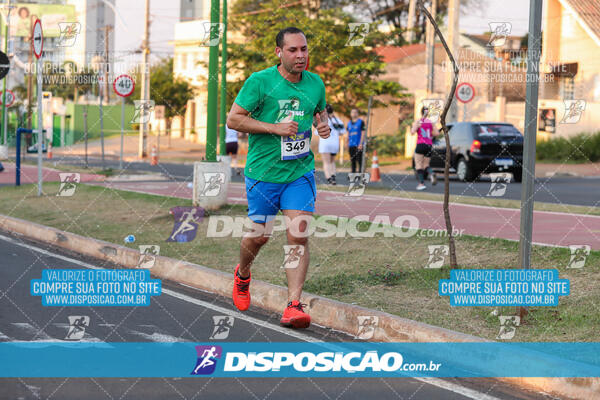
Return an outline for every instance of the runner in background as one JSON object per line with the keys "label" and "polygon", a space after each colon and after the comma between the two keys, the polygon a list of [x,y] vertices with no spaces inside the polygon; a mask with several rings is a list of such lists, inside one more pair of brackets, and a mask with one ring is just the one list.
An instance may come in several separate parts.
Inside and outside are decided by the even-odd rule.
{"label": "runner in background", "polygon": [[226,155],[231,156],[231,167],[235,169],[237,174],[240,175],[240,171],[237,164],[238,142],[238,131],[231,129],[226,125],[226,135],[225,139],[226,145]]}
{"label": "runner in background", "polygon": [[433,137],[438,136],[439,132],[427,117],[429,111],[427,107],[423,107],[421,110],[422,117],[413,123],[411,130],[411,134],[417,134],[417,143],[414,154],[415,168],[419,182],[416,188],[418,191],[425,190],[424,179],[425,169],[428,172],[432,185],[436,185],[437,181],[435,174],[429,167],[432,149]]}
{"label": "runner in background", "polygon": [[339,138],[345,131],[343,122],[338,117],[334,115],[333,107],[329,104],[327,104],[326,109],[329,116],[329,125],[331,132],[330,137],[326,139],[320,138],[319,143],[319,152],[321,155],[323,162],[323,168],[325,177],[330,185],[336,185],[336,174],[335,157],[340,149]]}
{"label": "runner in background", "polygon": [[348,148],[351,161],[351,173],[361,172],[362,168],[362,133],[365,128],[365,124],[363,120],[359,118],[359,114],[358,109],[354,108],[351,111],[351,120],[347,123],[348,139]]}

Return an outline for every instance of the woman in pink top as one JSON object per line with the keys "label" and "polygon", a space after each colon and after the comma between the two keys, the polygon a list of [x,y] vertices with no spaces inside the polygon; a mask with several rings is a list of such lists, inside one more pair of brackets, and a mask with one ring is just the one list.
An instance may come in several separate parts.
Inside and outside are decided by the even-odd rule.
{"label": "woman in pink top", "polygon": [[411,134],[417,134],[417,144],[415,150],[414,159],[419,183],[416,189],[421,190],[427,189],[424,183],[424,174],[426,169],[434,186],[437,182],[435,175],[429,166],[432,149],[433,137],[438,136],[439,132],[427,117],[429,109],[426,106],[421,109],[422,118],[414,122],[411,130]]}

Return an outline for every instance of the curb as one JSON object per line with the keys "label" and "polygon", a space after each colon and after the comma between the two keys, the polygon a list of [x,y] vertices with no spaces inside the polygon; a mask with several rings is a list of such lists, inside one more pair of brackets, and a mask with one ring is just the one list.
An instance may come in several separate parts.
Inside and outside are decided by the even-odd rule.
{"label": "curb", "polygon": [[[488,340],[396,316],[386,313],[340,302],[305,292],[302,297],[302,302],[307,304],[312,322],[356,336],[358,328],[358,316],[377,316],[379,321],[371,341],[390,342],[480,342]],[[0,214],[0,231],[16,234],[91,257],[119,264],[124,268],[136,268],[140,253],[135,250],[119,245],[63,231],[28,221]],[[150,273],[157,277],[177,282],[226,297],[231,295],[233,279],[231,274],[195,264],[158,255]],[[522,377],[520,378],[495,378],[526,389],[540,391],[570,398],[581,399],[600,398],[600,378],[568,378]],[[252,305],[276,313],[282,313],[282,305],[287,302],[287,288],[254,279],[252,283]]]}

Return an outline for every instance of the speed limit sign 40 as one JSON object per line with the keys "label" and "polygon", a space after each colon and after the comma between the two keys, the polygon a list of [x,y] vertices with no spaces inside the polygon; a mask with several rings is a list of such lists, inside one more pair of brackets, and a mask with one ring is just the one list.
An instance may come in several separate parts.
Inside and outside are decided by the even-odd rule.
{"label": "speed limit sign 40", "polygon": [[134,79],[130,76],[125,74],[119,76],[114,80],[113,85],[114,92],[118,95],[122,97],[128,97],[133,93],[135,86]]}
{"label": "speed limit sign 40", "polygon": [[467,103],[473,100],[473,99],[475,95],[475,90],[473,86],[469,83],[464,82],[460,84],[459,84],[456,89],[455,96],[457,100],[463,103]]}

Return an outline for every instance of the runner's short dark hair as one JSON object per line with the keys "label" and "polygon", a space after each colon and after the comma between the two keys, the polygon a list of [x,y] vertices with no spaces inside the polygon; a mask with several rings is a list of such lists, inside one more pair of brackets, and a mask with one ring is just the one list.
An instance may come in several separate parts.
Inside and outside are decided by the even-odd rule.
{"label": "runner's short dark hair", "polygon": [[298,28],[294,27],[288,27],[279,31],[277,35],[276,36],[276,46],[282,48],[284,43],[284,36],[287,34],[298,34],[298,33],[302,34],[306,36],[303,31]]}

